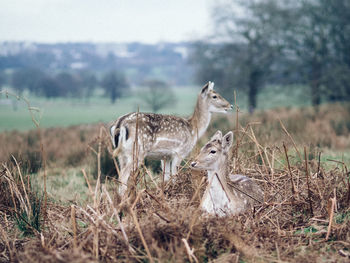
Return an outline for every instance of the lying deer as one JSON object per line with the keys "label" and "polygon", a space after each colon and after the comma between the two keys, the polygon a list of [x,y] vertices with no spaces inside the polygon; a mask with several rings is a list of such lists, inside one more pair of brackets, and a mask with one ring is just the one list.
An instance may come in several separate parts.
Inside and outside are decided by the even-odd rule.
{"label": "lying deer", "polygon": [[233,139],[233,133],[229,132],[223,137],[221,131],[217,131],[211,139],[201,150],[199,154],[191,164],[194,169],[207,170],[208,174],[208,185],[203,196],[201,204],[203,210],[210,214],[221,216],[228,215],[226,214],[234,215],[238,214],[252,207],[257,203],[261,203],[263,199],[263,193],[258,185],[251,179],[243,175],[231,175],[229,169],[229,151],[232,145]]}
{"label": "lying deer", "polygon": [[[127,188],[127,182],[133,167],[133,162],[140,165],[146,156],[155,159],[162,160],[162,169],[164,166],[164,159],[165,161],[164,181],[169,180],[171,174],[177,174],[177,167],[183,159],[191,152],[197,141],[205,132],[210,122],[212,113],[217,112],[225,113],[232,108],[231,104],[213,90],[214,82],[208,82],[199,93],[194,111],[190,118],[183,118],[170,115],[166,115],[150,113],[129,113],[117,119],[110,127],[110,133],[113,145],[116,148],[113,155],[118,157],[120,168],[119,180],[121,184],[119,187],[119,193],[124,194]],[[136,136],[137,138],[137,154],[134,148]]]}

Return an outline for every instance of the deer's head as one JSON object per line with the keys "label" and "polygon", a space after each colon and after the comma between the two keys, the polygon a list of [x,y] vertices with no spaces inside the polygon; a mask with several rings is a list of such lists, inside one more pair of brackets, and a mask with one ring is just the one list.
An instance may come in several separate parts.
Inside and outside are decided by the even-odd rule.
{"label": "deer's head", "polygon": [[226,161],[228,157],[228,152],[232,145],[233,141],[233,134],[231,131],[226,134],[223,137],[221,131],[217,131],[206,145],[203,146],[198,155],[195,159],[191,164],[192,167],[196,169],[203,170],[216,171],[222,168],[222,166],[226,165]]}
{"label": "deer's head", "polygon": [[215,91],[213,90],[214,86],[214,82],[209,81],[202,89],[200,95],[201,98],[206,105],[207,109],[211,112],[216,112],[225,113],[229,110],[233,108],[233,106],[219,94]]}

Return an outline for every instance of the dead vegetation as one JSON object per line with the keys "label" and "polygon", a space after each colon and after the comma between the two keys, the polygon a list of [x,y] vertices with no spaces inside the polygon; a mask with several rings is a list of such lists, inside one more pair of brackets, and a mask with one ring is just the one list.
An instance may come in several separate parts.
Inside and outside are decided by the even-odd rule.
{"label": "dead vegetation", "polygon": [[[97,169],[94,175],[84,171],[89,199],[85,204],[73,201],[68,205],[49,200],[45,204],[43,189],[34,189],[29,173],[22,173],[21,164],[10,160],[8,156],[15,149],[23,151],[32,149],[25,142],[31,133],[0,134],[0,140],[5,143],[7,150],[1,148],[2,165],[0,169],[0,262],[176,262],[348,262],[350,258],[350,178],[347,162],[339,158],[334,160],[325,156],[324,149],[343,150],[350,146],[349,126],[350,114],[346,106],[333,105],[321,109],[317,115],[310,109],[298,110],[281,110],[240,117],[238,127],[234,117],[216,120],[207,134],[211,135],[219,128],[225,131],[233,129],[236,141],[232,154],[231,172],[244,174],[256,180],[264,191],[264,203],[257,206],[251,211],[242,215],[221,218],[204,216],[198,208],[206,183],[205,174],[191,171],[188,167],[188,162],[184,162],[179,176],[165,185],[145,167],[140,168],[129,181],[131,185],[128,198],[122,199],[116,194],[117,182],[115,178],[107,178],[101,183],[101,157],[110,145],[103,128],[93,127],[88,129],[83,126],[64,129],[43,130],[43,136],[46,154],[52,153],[52,160],[48,157],[48,178],[50,167],[65,167],[69,161],[68,153],[80,152],[85,154],[75,165],[85,166],[95,160]],[[37,228],[31,224],[34,214],[32,206],[36,202],[40,207],[40,224]],[[20,221],[30,231],[25,233],[17,227],[24,210],[28,215]],[[86,140],[78,139],[83,131]]]}

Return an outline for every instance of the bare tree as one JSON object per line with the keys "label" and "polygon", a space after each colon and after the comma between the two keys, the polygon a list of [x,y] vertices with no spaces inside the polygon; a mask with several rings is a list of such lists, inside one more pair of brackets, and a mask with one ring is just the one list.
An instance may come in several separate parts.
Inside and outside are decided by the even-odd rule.
{"label": "bare tree", "polygon": [[110,97],[112,103],[115,103],[116,99],[122,96],[123,92],[129,88],[129,85],[124,74],[122,72],[116,71],[109,71],[104,77],[101,82],[101,86],[104,88],[106,95]]}
{"label": "bare tree", "polygon": [[7,80],[5,73],[2,71],[0,71],[0,88],[4,85],[6,84]]}
{"label": "bare tree", "polygon": [[157,112],[161,109],[166,107],[173,106],[176,102],[176,97],[174,93],[170,87],[166,82],[159,80],[148,80],[143,83],[143,84],[146,88],[144,92],[141,93],[141,98],[146,107],[151,108],[152,112]]}
{"label": "bare tree", "polygon": [[270,75],[273,65],[281,50],[281,46],[278,40],[278,32],[280,23],[279,18],[274,14],[274,10],[278,9],[278,2],[274,0],[263,1],[249,0],[239,2],[240,8],[245,10],[245,16],[238,15],[236,11],[236,7],[237,2],[232,0],[216,4],[214,20],[216,31],[216,36],[221,40],[226,40],[219,44],[206,46],[202,45],[195,47],[194,59],[198,61],[199,66],[197,72],[197,79],[205,78],[209,71],[211,75],[215,74],[213,80],[222,86],[223,94],[233,96],[232,88],[245,90],[247,94],[249,107],[252,112],[257,106],[257,95],[264,86],[267,79]]}
{"label": "bare tree", "polygon": [[253,110],[257,105],[257,97],[259,93],[266,84],[282,84],[299,83],[308,85],[312,104],[317,107],[323,100],[334,101],[341,101],[350,100],[350,11],[350,2],[346,0],[296,0],[229,0],[217,2],[213,15],[217,42],[197,45],[194,47],[193,60],[197,67],[196,74],[197,80],[202,81],[209,75],[221,87],[227,97],[226,91],[232,93],[232,88],[243,89],[247,93],[249,109]]}

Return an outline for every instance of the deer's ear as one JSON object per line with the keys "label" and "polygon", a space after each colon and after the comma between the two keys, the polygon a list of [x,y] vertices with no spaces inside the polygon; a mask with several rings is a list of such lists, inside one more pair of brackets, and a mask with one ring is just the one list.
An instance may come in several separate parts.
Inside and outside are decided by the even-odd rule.
{"label": "deer's ear", "polygon": [[213,90],[214,86],[214,82],[209,81],[208,85],[208,89],[211,90]]}
{"label": "deer's ear", "polygon": [[209,89],[209,83],[210,82],[206,83],[203,87],[201,91],[201,96],[204,98],[207,93]]}
{"label": "deer's ear", "polygon": [[221,140],[222,138],[222,133],[219,129],[212,137],[210,140],[211,141],[217,140]]}
{"label": "deer's ear", "polygon": [[207,94],[209,91],[213,90],[214,86],[214,82],[209,81],[202,89],[201,92],[201,96],[204,98]]}
{"label": "deer's ear", "polygon": [[222,141],[222,147],[224,151],[228,151],[231,147],[233,143],[233,134],[231,130],[230,132],[229,132],[225,135],[223,136]]}

